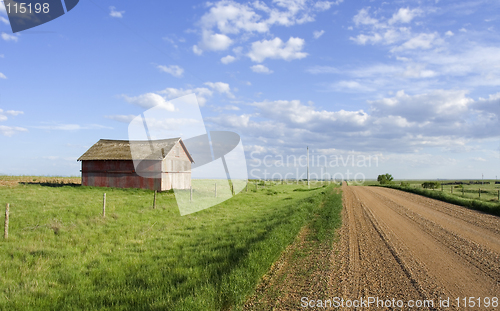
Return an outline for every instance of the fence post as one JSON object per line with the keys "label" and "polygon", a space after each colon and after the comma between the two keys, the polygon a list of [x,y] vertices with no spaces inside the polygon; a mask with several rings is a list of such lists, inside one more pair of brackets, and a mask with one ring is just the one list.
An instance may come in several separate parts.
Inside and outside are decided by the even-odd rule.
{"label": "fence post", "polygon": [[453,195],[453,184],[451,187],[451,192]]}
{"label": "fence post", "polygon": [[8,235],[9,219],[9,209],[10,205],[8,202],[6,205],[5,216],[5,220],[4,235],[4,239],[8,239]]}
{"label": "fence post", "polygon": [[234,197],[234,186],[231,182],[231,192]]}
{"label": "fence post", "polygon": [[153,208],[154,209],[156,209],[156,202],[157,190],[155,190],[154,193]]}
{"label": "fence post", "polygon": [[479,199],[481,196],[481,188],[479,188]]}
{"label": "fence post", "polygon": [[215,182],[215,197],[217,197],[217,185]]}
{"label": "fence post", "polygon": [[103,217],[107,216],[106,215],[105,208],[106,210],[106,193],[104,193],[103,196]]}

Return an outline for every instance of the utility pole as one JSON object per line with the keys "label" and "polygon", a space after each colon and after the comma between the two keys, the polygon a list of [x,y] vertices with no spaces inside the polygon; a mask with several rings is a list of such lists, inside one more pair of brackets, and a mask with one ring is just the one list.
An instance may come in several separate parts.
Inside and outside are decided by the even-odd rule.
{"label": "utility pole", "polygon": [[309,188],[309,149],[307,145],[307,184]]}

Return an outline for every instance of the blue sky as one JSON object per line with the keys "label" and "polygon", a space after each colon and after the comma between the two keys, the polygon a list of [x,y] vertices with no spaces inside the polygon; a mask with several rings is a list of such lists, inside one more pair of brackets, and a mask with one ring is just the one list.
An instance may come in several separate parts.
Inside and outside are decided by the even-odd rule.
{"label": "blue sky", "polygon": [[[230,130],[241,134],[249,169],[255,178],[266,169],[270,172],[295,172],[298,167],[280,165],[281,158],[304,155],[306,146],[310,147],[312,156],[326,156],[329,163],[311,168],[313,172],[345,173],[348,169],[369,178],[388,172],[399,178],[482,178],[494,179],[500,172],[500,3],[496,1],[317,1],[295,0],[253,1],[141,1],[81,1],[73,10],[50,22],[16,34],[12,34],[5,9],[0,10],[0,173],[16,175],[79,175],[80,164],[75,160],[100,138],[127,139],[128,121],[147,109],[189,93],[196,93],[207,128],[214,130]],[[347,157],[378,159],[376,165],[345,165]],[[344,159],[344,164],[334,166],[332,160]]]}

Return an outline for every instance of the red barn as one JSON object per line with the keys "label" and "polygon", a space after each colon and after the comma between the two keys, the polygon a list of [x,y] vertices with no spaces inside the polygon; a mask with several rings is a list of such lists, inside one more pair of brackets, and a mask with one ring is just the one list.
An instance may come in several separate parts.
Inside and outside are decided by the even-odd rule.
{"label": "red barn", "polygon": [[132,188],[139,188],[162,191],[173,189],[189,189],[191,185],[191,163],[194,162],[180,137],[171,139],[144,141],[112,140],[101,139],[83,154],[77,161],[82,161],[82,185],[86,186]]}

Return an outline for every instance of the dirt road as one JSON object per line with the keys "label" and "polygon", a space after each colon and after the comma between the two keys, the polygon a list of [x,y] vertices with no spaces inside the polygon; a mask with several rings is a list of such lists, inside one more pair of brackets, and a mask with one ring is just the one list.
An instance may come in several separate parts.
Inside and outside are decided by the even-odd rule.
{"label": "dirt road", "polygon": [[[340,296],[346,299],[357,299],[361,297],[378,297],[382,299],[399,299],[406,303],[410,300],[433,300],[435,309],[452,309],[457,306],[456,298],[460,299],[460,309],[467,303],[476,305],[473,309],[488,310],[492,307],[492,297],[500,297],[500,218],[465,209],[457,206],[396,190],[384,188],[348,186],[344,185],[343,190],[344,199],[343,226],[341,234],[340,273],[332,283],[337,283],[336,292],[331,293],[332,297]],[[450,296],[450,308],[439,307],[439,300]],[[490,307],[485,307],[486,302],[490,302]],[[482,308],[477,308],[480,302]]]}

